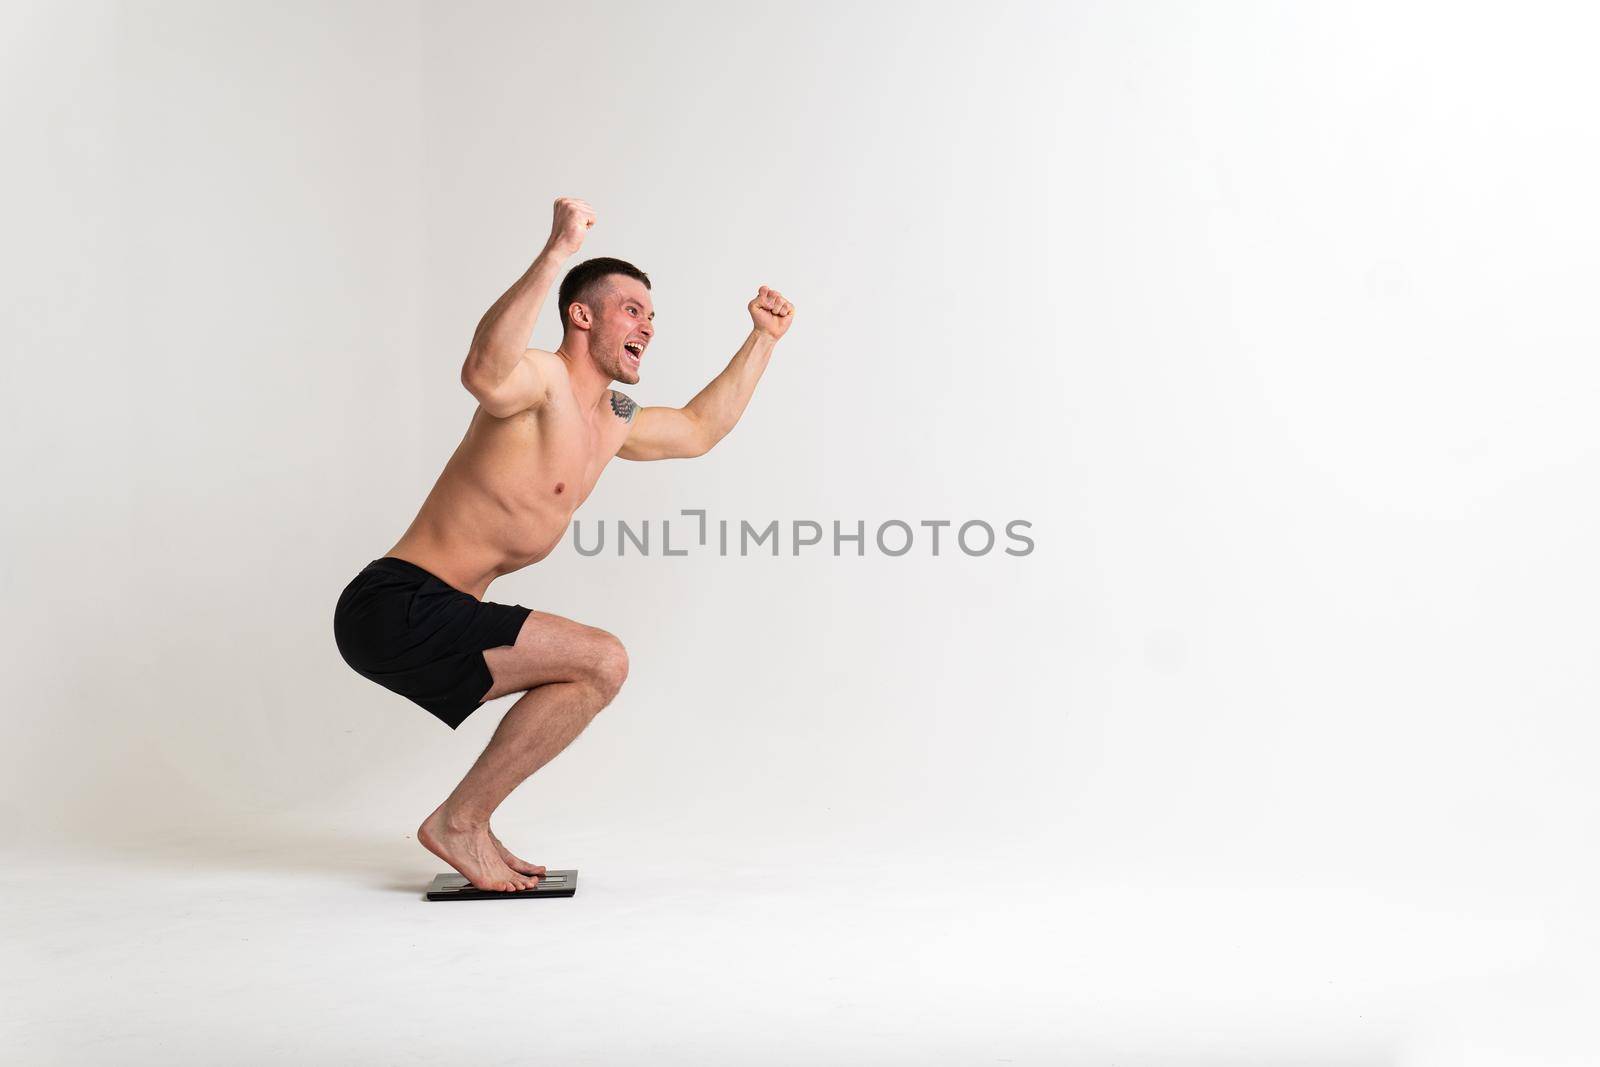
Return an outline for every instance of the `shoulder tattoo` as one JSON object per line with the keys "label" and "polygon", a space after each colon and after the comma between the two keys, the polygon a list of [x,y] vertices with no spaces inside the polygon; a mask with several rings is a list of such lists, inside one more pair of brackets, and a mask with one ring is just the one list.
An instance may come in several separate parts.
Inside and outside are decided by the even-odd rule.
{"label": "shoulder tattoo", "polygon": [[632,421],[636,412],[636,404],[631,398],[612,389],[610,400],[611,409],[616,416],[628,422]]}

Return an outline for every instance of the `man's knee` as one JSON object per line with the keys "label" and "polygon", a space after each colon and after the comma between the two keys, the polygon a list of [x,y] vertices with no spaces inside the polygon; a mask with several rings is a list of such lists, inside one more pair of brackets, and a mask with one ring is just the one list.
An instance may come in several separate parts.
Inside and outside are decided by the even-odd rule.
{"label": "man's knee", "polygon": [[594,685],[600,692],[604,701],[608,703],[615,697],[627,677],[629,665],[627,652],[621,641],[608,632],[596,640],[592,670]]}

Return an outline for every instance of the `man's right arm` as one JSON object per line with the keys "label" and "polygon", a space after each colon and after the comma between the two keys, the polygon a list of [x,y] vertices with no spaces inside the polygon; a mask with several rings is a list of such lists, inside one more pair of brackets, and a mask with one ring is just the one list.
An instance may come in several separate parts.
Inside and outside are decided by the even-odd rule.
{"label": "man's right arm", "polygon": [[461,382],[489,415],[503,418],[541,405],[550,385],[546,359],[534,358],[528,344],[546,295],[567,258],[580,248],[587,229],[595,224],[595,214],[586,202],[575,198],[561,198],[556,201],[551,235],[544,249],[520,279],[488,310],[479,324],[461,372]]}

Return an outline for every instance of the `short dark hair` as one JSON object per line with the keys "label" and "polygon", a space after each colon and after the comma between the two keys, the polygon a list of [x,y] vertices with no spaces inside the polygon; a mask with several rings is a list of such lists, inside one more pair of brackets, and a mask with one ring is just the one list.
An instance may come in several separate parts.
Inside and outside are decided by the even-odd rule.
{"label": "short dark hair", "polygon": [[560,320],[564,331],[570,327],[568,309],[573,302],[590,303],[606,278],[611,275],[619,274],[639,280],[647,289],[651,288],[650,280],[644,272],[628,262],[608,257],[599,257],[584,261],[569,271],[560,285],[558,295]]}

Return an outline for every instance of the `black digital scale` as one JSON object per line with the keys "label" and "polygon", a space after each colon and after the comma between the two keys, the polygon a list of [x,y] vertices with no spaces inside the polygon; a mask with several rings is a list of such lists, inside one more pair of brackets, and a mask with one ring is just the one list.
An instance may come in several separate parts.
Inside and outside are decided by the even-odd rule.
{"label": "black digital scale", "polygon": [[426,900],[435,901],[573,897],[576,892],[578,871],[574,870],[549,870],[541,876],[537,885],[533,889],[509,892],[478,889],[466,877],[456,872],[443,873],[435,876],[427,890]]}

